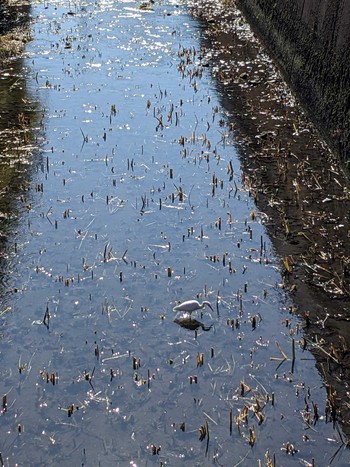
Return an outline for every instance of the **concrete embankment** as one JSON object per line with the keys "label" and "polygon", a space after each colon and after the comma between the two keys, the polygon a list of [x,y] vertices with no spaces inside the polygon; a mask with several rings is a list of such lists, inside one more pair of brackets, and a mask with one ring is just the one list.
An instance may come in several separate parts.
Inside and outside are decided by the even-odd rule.
{"label": "concrete embankment", "polygon": [[282,70],[285,78],[297,94],[304,107],[330,146],[340,157],[345,166],[350,163],[350,2],[346,0],[283,0],[276,1],[266,0],[237,0],[237,4],[244,13],[255,31],[262,39]]}

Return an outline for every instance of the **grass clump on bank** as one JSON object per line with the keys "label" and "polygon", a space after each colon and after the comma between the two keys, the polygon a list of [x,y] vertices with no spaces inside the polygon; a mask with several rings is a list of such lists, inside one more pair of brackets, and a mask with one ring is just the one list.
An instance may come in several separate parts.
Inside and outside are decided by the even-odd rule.
{"label": "grass clump on bank", "polygon": [[20,55],[23,51],[25,45],[30,39],[30,30],[29,26],[30,18],[30,5],[28,2],[20,0],[4,0],[0,5],[0,66],[6,60],[12,57]]}
{"label": "grass clump on bank", "polygon": [[31,39],[29,29],[24,27],[18,27],[9,32],[5,34],[0,35],[0,65],[6,60],[14,56],[21,54],[26,43]]}

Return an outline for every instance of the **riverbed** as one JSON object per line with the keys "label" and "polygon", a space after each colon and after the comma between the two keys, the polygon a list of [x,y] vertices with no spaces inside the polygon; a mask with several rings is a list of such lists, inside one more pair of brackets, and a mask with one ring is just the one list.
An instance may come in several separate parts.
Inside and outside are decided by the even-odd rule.
{"label": "riverbed", "polygon": [[[2,129],[1,235],[0,384],[2,396],[0,451],[3,465],[175,465],[330,465],[348,465],[349,457],[341,431],[328,408],[326,387],[306,346],[303,330],[284,280],[284,270],[269,237],[269,217],[257,207],[255,192],[241,157],[250,147],[239,135],[217,89],[217,82],[202,44],[203,27],[184,4],[103,0],[32,2],[33,40],[27,45],[24,57],[11,62],[1,75],[2,95],[8,122]],[[192,299],[209,301],[213,309],[206,307],[188,316],[172,310],[178,303]]]}

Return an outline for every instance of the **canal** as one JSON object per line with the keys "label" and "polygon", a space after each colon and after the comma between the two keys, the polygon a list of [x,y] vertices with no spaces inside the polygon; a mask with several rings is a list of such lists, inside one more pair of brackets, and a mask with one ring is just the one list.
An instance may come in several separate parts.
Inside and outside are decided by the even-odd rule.
{"label": "canal", "polygon": [[[244,161],[252,144],[240,135],[233,116],[239,111],[220,90],[202,22],[190,13],[188,5],[176,2],[90,1],[34,1],[31,7],[33,40],[26,46],[24,57],[12,61],[1,71],[0,90],[2,114],[0,148],[0,297],[0,386],[2,401],[0,416],[0,465],[66,466],[228,465],[348,465],[350,457],[324,381],[307,346],[303,320],[298,317],[290,290],[285,287],[286,257],[282,263],[271,240],[271,219],[258,205],[250,171]],[[212,304],[188,316],[172,309],[181,302],[194,299]],[[242,70],[240,85],[247,79]],[[243,32],[249,28],[239,21]],[[254,111],[245,118],[254,119]]]}

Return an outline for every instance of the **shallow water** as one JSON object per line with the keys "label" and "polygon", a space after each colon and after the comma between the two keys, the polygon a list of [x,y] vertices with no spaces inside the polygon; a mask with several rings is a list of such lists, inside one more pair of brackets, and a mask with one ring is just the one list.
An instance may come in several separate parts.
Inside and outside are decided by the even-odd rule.
{"label": "shallow water", "polygon": [[[303,337],[296,318],[290,312],[292,305],[281,287],[281,271],[265,229],[263,213],[257,212],[245,175],[241,170],[236,143],[199,48],[200,28],[183,5],[169,2],[153,4],[111,1],[38,3],[32,7],[34,40],[28,45],[24,62],[16,62],[8,72],[23,82],[25,96],[20,101],[30,103],[32,130],[20,150],[22,183],[11,183],[3,198],[13,203],[2,218],[3,248],[0,359],[0,390],[4,394],[1,416],[0,449],[4,465],[210,465],[255,465],[276,453],[276,465],[327,465],[341,444],[339,435],[325,419],[326,392],[311,357],[299,344]],[[215,311],[205,308],[191,317],[210,329],[197,328],[172,310],[178,302],[190,299],[209,300]],[[347,465],[347,453],[342,451],[336,456],[336,465]],[[8,157],[2,165],[17,179]],[[294,366],[291,361],[293,337],[296,351]],[[22,112],[19,102],[15,118]]]}

